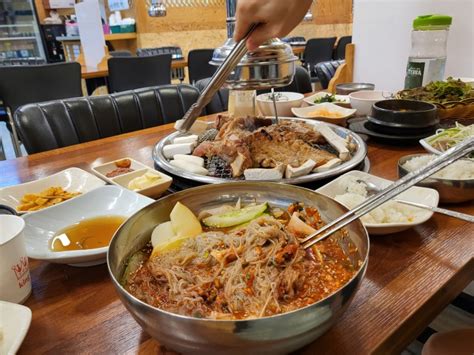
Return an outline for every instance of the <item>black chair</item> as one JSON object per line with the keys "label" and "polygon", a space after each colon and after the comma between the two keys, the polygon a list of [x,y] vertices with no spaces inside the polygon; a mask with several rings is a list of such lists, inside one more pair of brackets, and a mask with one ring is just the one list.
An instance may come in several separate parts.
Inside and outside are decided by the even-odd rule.
{"label": "black chair", "polygon": [[161,55],[142,57],[113,57],[108,60],[108,67],[109,71],[108,82],[109,92],[111,93],[153,86],[171,84],[171,54],[163,54]]}
{"label": "black chair", "polygon": [[[295,75],[292,83],[284,87],[275,88],[275,91],[283,91],[298,92],[303,94],[312,92],[311,79],[306,69],[299,66],[295,68]],[[211,101],[206,107],[206,114],[212,114],[222,112],[228,110],[229,90],[226,88],[221,88],[214,96]],[[209,78],[199,80],[195,84],[196,87],[201,93],[211,79]],[[257,92],[260,93],[268,92],[270,90],[262,90]]]}
{"label": "black chair", "polygon": [[187,109],[198,99],[199,91],[191,85],[179,84],[181,85],[167,85],[123,92],[109,95],[60,100],[43,103],[26,105],[17,110],[14,118],[26,149],[30,153],[35,153],[72,145],[173,122],[182,118]]}
{"label": "black chair", "polygon": [[188,65],[189,81],[192,85],[199,80],[207,78],[212,77],[218,67],[209,64],[210,60],[211,61],[214,50],[212,49],[196,49],[189,51],[188,57]]}
{"label": "black chair", "polygon": [[318,63],[332,60],[333,51],[336,38],[335,36],[330,38],[319,38],[309,39],[306,43],[305,49],[303,55],[303,61],[304,65],[308,70],[313,81],[317,81],[317,77],[314,68]]}
{"label": "black chair", "polygon": [[333,59],[336,60],[341,60],[345,59],[345,57],[346,45],[351,43],[352,41],[352,36],[343,36],[345,37],[340,37],[338,42],[334,50]]}
{"label": "black chair", "polygon": [[0,97],[7,109],[8,121],[12,134],[15,152],[17,156],[21,156],[19,141],[13,121],[13,115],[17,108],[25,104],[34,103],[66,98],[79,97],[83,95],[81,84],[81,65],[75,62],[67,63],[27,66],[4,66],[0,67]]}
{"label": "black chair", "polygon": [[115,57],[132,57],[133,55],[130,51],[126,50],[114,50],[116,51],[111,51],[109,52],[110,56]]}
{"label": "black chair", "polygon": [[[172,60],[179,60],[184,59],[181,47],[171,46],[166,47],[148,48],[141,48],[137,49],[137,56],[150,56],[162,54],[172,54]],[[184,68],[175,68],[171,70],[171,78],[180,80],[180,82],[183,82],[185,77],[185,72]]]}
{"label": "black chair", "polygon": [[339,60],[335,61],[329,61],[318,63],[315,67],[315,71],[323,89],[327,89],[330,81],[333,77],[338,67],[346,61],[343,60]]}

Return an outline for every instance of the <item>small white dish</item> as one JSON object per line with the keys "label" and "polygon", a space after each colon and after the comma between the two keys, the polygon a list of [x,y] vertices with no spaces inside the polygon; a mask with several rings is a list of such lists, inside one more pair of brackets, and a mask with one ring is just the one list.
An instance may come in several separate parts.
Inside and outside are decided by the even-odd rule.
{"label": "small white dish", "polygon": [[[308,119],[314,119],[320,121],[331,123],[339,125],[345,125],[348,118],[352,116],[356,113],[356,109],[350,109],[339,106],[332,103],[322,103],[316,105],[298,108],[292,108],[292,112],[296,117]],[[327,112],[331,114],[336,114],[339,116],[334,118],[325,116],[323,112]]]}
{"label": "small white dish", "polygon": [[55,252],[50,249],[50,242],[53,236],[59,231],[82,220],[97,217],[111,215],[129,217],[142,208],[155,201],[154,200],[128,190],[115,186],[104,186],[86,194],[65,202],[60,206],[56,206],[23,216],[26,224],[24,231],[27,255],[31,258],[42,260],[54,263],[67,264],[74,266],[90,266],[100,264],[105,262],[108,247],[104,247],[95,249]]}
{"label": "small white dish", "polygon": [[[69,192],[79,192],[83,194],[105,185],[105,182],[92,174],[78,168],[73,167],[43,178],[33,181],[17,185],[5,187],[0,189],[0,204],[6,205],[14,209],[18,214],[31,213],[31,212],[18,211],[17,206],[21,204],[21,199],[25,194],[34,193],[39,193],[51,187],[61,187]],[[44,210],[52,207],[47,207],[42,210]]]}
{"label": "small white dish", "polygon": [[[382,189],[390,185],[392,181],[385,179],[360,171],[350,171],[318,189],[316,191],[331,198],[346,193],[340,183],[346,176],[353,176],[361,180],[369,182]],[[424,223],[432,217],[433,212],[427,210],[417,209],[416,217],[412,222],[400,223],[377,223],[373,224],[363,223],[370,235],[382,235],[395,233],[403,231]],[[397,197],[403,200],[420,203],[428,206],[437,207],[439,202],[439,194],[436,190],[429,188],[417,187],[415,186],[402,193]],[[406,208],[415,209],[414,207],[409,206]]]}
{"label": "small white dish", "polygon": [[[127,157],[93,167],[92,169],[99,177],[112,184],[128,189],[128,184],[132,179],[143,175],[148,172],[156,174],[161,177],[157,182],[157,183],[147,188],[139,190],[133,190],[133,191],[149,197],[156,198],[162,195],[169,187],[174,179],[169,176],[151,168],[146,165],[131,158]],[[114,163],[128,158],[131,162],[130,168],[134,170],[134,171],[116,176],[117,177],[107,177],[106,174],[118,168]]]}
{"label": "small white dish", "polygon": [[32,314],[31,310],[25,306],[3,301],[0,301],[0,354],[11,355],[16,354],[22,343],[26,335],[31,324]]}
{"label": "small white dish", "polygon": [[[332,94],[328,92],[319,92],[304,98],[304,102],[311,106],[317,105],[317,103],[315,103],[315,100],[320,99]],[[350,100],[348,95],[336,95],[338,94],[334,95],[336,101],[332,102],[333,104],[347,108],[350,108]]]}
{"label": "small white dish", "polygon": [[382,91],[366,90],[358,91],[349,94],[350,103],[352,108],[357,109],[358,115],[362,116],[366,116],[371,114],[373,104],[379,101],[385,100],[391,98],[391,93]]}
{"label": "small white dish", "polygon": [[[303,104],[304,95],[299,93],[293,92],[275,92],[276,98],[276,105],[278,116],[292,116],[292,108],[299,107]],[[261,114],[265,116],[275,116],[274,104],[272,98],[271,93],[265,93],[257,96],[256,99],[257,106]]]}

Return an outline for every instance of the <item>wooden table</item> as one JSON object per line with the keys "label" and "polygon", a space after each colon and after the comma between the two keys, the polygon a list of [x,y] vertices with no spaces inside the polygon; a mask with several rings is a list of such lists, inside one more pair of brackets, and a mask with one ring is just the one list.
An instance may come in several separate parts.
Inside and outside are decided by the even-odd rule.
{"label": "wooden table", "polygon": [[[370,256],[367,273],[351,305],[338,323],[314,343],[301,350],[303,354],[319,353],[324,354],[397,354],[419,334],[439,312],[459,294],[474,277],[474,225],[437,214],[431,220],[411,230],[398,234],[371,238]],[[120,302],[112,285],[105,265],[87,268],[77,268],[30,260],[33,288],[33,293],[25,304],[33,310],[33,318],[30,330],[20,350],[19,354],[46,353],[56,354],[65,353],[106,353],[113,354],[166,352],[143,331]],[[128,156],[152,166],[151,151],[154,144],[173,129],[171,124],[11,160],[0,162],[0,186],[12,185],[46,176],[74,165],[87,170],[93,165]],[[397,177],[396,162],[402,155],[419,152],[420,148],[388,147],[376,144],[369,144],[369,155],[373,174],[392,179]],[[453,210],[474,214],[474,204],[450,206]]]}
{"label": "wooden table", "polygon": [[[85,66],[81,66],[81,73],[82,79],[89,79],[107,77],[108,75],[108,68],[106,63],[105,67],[99,68],[93,68]],[[179,60],[172,60],[171,64],[171,68],[174,69],[181,68],[185,68],[188,64],[186,59],[181,59]]]}

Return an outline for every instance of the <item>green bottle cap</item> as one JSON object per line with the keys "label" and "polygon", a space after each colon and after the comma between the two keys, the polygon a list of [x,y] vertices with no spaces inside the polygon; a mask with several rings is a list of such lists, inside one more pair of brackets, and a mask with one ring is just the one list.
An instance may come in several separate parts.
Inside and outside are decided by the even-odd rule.
{"label": "green bottle cap", "polygon": [[452,17],[446,15],[442,15],[436,14],[438,15],[428,15],[418,16],[413,22],[413,28],[416,30],[431,30],[444,29],[449,28],[452,22]]}

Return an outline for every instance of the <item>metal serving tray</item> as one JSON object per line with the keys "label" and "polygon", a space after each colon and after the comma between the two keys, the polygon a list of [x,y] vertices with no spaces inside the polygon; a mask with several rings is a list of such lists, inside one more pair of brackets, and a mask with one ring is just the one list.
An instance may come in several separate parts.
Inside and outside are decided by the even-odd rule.
{"label": "metal serving tray", "polygon": [[[289,120],[302,121],[316,127],[319,125],[327,125],[337,134],[343,138],[349,136],[352,138],[352,142],[356,145],[356,149],[351,159],[336,167],[327,171],[310,174],[296,178],[276,180],[278,182],[297,185],[325,179],[340,175],[355,168],[364,161],[367,154],[367,147],[363,139],[357,134],[345,128],[335,125],[318,121],[306,119],[284,117],[279,120]],[[183,135],[179,132],[174,132],[160,140],[155,146],[152,153],[155,164],[160,168],[169,173],[182,178],[205,184],[212,184],[236,181],[246,181],[238,178],[222,178],[210,176],[206,176],[190,173],[177,168],[170,164],[163,154],[163,147],[172,142],[174,138]]]}

